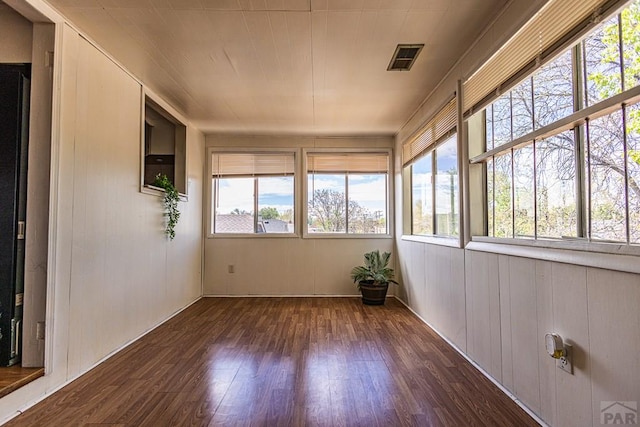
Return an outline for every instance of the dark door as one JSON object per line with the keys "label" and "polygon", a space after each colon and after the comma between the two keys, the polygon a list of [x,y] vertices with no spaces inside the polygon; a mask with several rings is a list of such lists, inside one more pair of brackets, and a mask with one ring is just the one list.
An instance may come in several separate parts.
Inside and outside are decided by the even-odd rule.
{"label": "dark door", "polygon": [[26,65],[12,65],[0,64],[0,366],[8,366],[20,362],[22,326],[25,242],[24,238],[26,219],[26,194],[28,126],[30,82],[30,67]]}

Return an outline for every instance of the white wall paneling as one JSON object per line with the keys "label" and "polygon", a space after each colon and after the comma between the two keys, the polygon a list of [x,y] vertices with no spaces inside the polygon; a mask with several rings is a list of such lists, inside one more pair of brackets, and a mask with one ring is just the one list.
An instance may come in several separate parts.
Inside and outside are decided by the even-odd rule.
{"label": "white wall paneling", "polygon": [[0,399],[0,423],[53,391],[162,322],[200,297],[202,281],[202,182],[204,167],[204,135],[189,124],[187,140],[189,200],[180,203],[181,217],[175,240],[169,242],[164,235],[162,198],[139,192],[140,136],[142,84],[54,14],[55,23],[55,61],[53,83],[50,191],[50,204],[45,355],[46,375]]}
{"label": "white wall paneling", "polygon": [[[603,401],[640,401],[640,276],[635,274],[526,258],[439,246],[409,241],[399,241],[399,264],[404,288],[398,294],[411,308],[513,394],[521,402],[549,425],[600,426],[600,406]],[[570,375],[556,368],[556,361],[547,355],[544,346],[544,333],[555,332],[573,346],[574,375]],[[462,270],[462,264],[464,268],[461,287],[465,289],[465,298],[455,297],[456,283],[451,273]],[[463,329],[466,333],[466,348],[457,336],[460,318],[466,318]],[[443,293],[443,284],[450,289],[450,294]],[[416,262],[424,256],[424,264]]]}
{"label": "white wall paneling", "polygon": [[64,97],[70,97],[75,119],[70,130],[74,138],[61,141],[62,145],[72,144],[73,153],[59,169],[70,176],[72,191],[69,199],[62,199],[60,204],[71,217],[71,255],[69,285],[70,302],[69,317],[69,376],[77,375],[114,350],[153,327],[200,295],[200,258],[201,226],[199,219],[201,208],[197,195],[201,194],[202,147],[203,137],[191,132],[193,153],[190,159],[191,174],[196,196],[180,204],[182,218],[175,241],[167,241],[163,231],[163,210],[161,198],[140,193],[138,189],[141,85],[91,44],[79,36],[75,50],[78,59],[74,87],[62,92]]}
{"label": "white wall paneling", "polygon": [[589,344],[589,365],[591,372],[591,406],[595,425],[600,416],[601,401],[640,401],[640,279],[637,275],[626,273],[614,273],[610,271],[588,268],[586,277]]}
{"label": "white wall paneling", "polygon": [[[398,244],[400,257],[398,264],[404,287],[397,295],[427,322],[456,345],[549,425],[599,425],[600,401],[640,401],[640,317],[640,279],[638,275],[539,260],[458,249],[403,240]],[[548,332],[557,332],[574,347],[574,376],[557,369],[555,360],[548,356],[544,348],[544,335]],[[466,289],[465,299],[455,295],[459,288]],[[461,327],[466,333],[466,344],[458,335]],[[464,269],[462,278],[454,279],[456,271],[462,271],[462,264]],[[460,326],[460,318],[467,320]]]}
{"label": "white wall paneling", "polygon": [[511,258],[499,255],[505,261],[501,264],[508,269],[505,275],[507,283],[500,283],[500,289],[508,289],[508,298],[503,301],[501,296],[500,305],[505,304],[510,315],[509,324],[511,335],[507,340],[511,342],[510,363],[512,367],[513,390],[524,403],[538,413],[540,406],[540,397],[538,381],[539,376],[538,355],[538,334],[539,336],[536,308],[536,289],[535,262],[519,258]]}
{"label": "white wall paneling", "polygon": [[[537,344],[539,384],[540,404],[539,416],[551,425],[556,425],[557,408],[556,391],[556,375],[565,375],[557,369],[555,361],[548,354],[545,348],[544,335],[555,331],[553,311],[553,288],[551,279],[553,271],[553,263],[536,259],[535,264],[536,307],[537,323]],[[520,258],[520,261],[530,265],[525,259]]]}
{"label": "white wall paneling", "polygon": [[[253,238],[233,238],[215,237],[205,241],[205,266],[204,295],[359,295],[358,290],[349,277],[352,267],[363,264],[363,254],[375,249],[382,251],[393,251],[392,239],[347,239]],[[229,273],[228,265],[234,265],[234,273]],[[388,289],[393,292],[394,284]]]}
{"label": "white wall paneling", "polygon": [[396,296],[404,301],[425,321],[431,325],[460,348],[467,349],[466,324],[466,314],[465,309],[467,297],[465,293],[464,271],[465,253],[462,249],[423,244],[419,242],[407,240],[399,240],[397,244],[398,257],[396,265],[398,276],[403,284],[396,289]]}

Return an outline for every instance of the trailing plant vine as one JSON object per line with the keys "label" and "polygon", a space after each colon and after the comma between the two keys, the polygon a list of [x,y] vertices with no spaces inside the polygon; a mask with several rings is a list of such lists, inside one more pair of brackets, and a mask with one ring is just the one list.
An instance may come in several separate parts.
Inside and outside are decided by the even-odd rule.
{"label": "trailing plant vine", "polygon": [[158,174],[153,183],[154,186],[164,189],[165,193],[164,198],[165,215],[167,219],[165,232],[171,241],[175,238],[175,228],[178,222],[180,215],[178,208],[179,194],[173,184],[165,174]]}

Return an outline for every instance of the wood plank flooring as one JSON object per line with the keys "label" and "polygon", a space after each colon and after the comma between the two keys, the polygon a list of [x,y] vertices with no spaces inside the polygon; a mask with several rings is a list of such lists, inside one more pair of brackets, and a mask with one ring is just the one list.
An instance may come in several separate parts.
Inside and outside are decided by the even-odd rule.
{"label": "wood plank flooring", "polygon": [[18,365],[8,367],[0,367],[0,398],[12,392],[26,384],[44,375],[44,368],[24,368]]}
{"label": "wood plank flooring", "polygon": [[383,306],[363,306],[358,298],[205,298],[69,385],[9,422],[8,426],[70,426],[93,425],[130,426],[464,426],[537,426],[536,422],[408,310],[393,298]]}

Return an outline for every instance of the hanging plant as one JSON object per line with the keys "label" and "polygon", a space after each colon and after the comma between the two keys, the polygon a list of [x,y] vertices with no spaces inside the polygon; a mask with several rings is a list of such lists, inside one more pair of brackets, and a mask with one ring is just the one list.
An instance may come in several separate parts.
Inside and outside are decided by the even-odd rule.
{"label": "hanging plant", "polygon": [[165,174],[158,174],[153,183],[154,186],[164,189],[165,193],[164,198],[165,215],[167,219],[165,232],[169,239],[173,240],[175,236],[175,228],[178,222],[180,215],[178,208],[178,203],[180,199],[179,194],[173,184]]}

